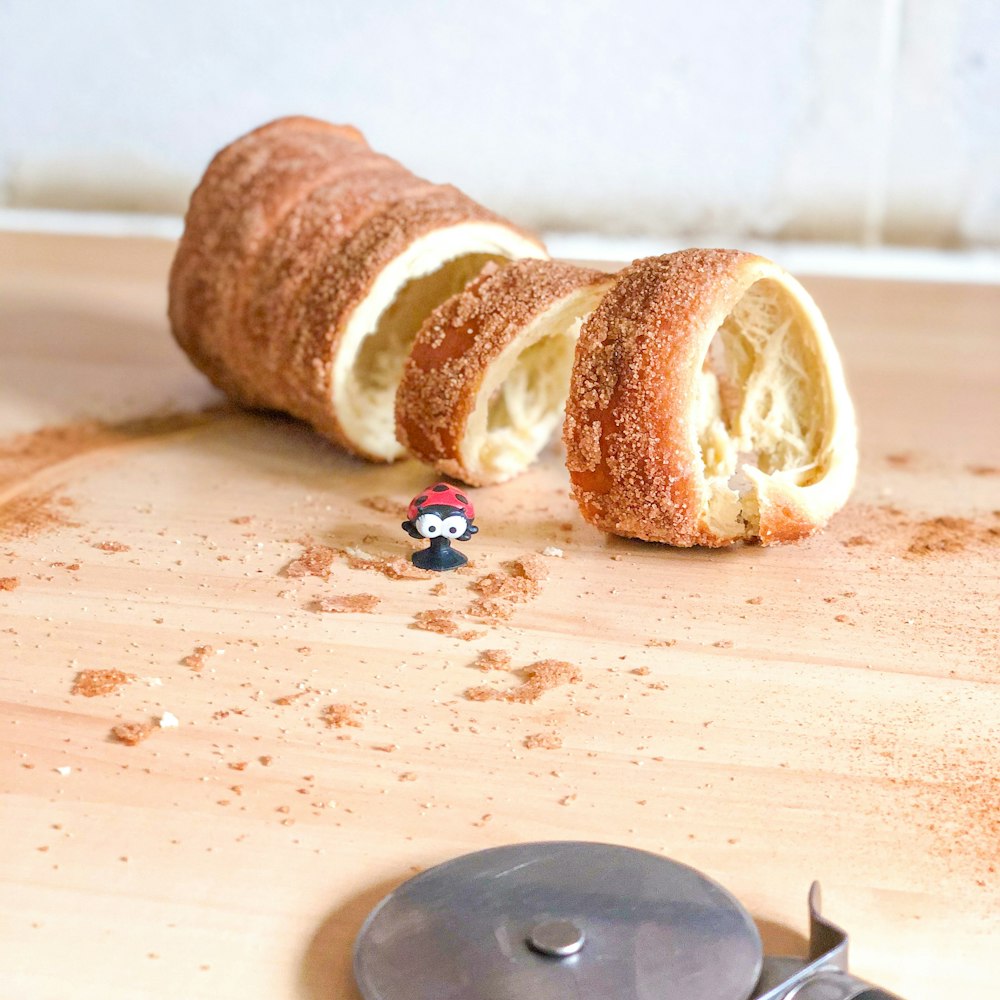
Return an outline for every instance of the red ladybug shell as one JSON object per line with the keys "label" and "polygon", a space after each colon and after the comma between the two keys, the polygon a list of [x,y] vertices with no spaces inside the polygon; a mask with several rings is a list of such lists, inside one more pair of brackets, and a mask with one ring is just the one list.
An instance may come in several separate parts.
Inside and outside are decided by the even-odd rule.
{"label": "red ladybug shell", "polygon": [[438,482],[426,488],[411,501],[407,511],[408,520],[414,520],[419,515],[419,508],[440,505],[451,507],[463,514],[470,523],[474,518],[475,514],[473,505],[464,493],[448,483]]}

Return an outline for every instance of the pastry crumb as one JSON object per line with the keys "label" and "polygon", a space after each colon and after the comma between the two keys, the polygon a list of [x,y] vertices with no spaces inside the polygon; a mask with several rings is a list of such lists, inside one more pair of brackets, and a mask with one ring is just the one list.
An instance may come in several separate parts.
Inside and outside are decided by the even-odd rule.
{"label": "pastry crumb", "polygon": [[444,635],[454,635],[459,631],[459,627],[449,612],[441,610],[432,609],[418,612],[414,615],[414,620],[411,627]]}
{"label": "pastry crumb", "polygon": [[131,551],[131,546],[117,541],[105,541],[97,543],[93,543],[92,547],[107,553],[118,553]]}
{"label": "pastry crumb", "polygon": [[511,663],[511,654],[504,650],[498,649],[487,649],[479,652],[473,666],[485,671],[496,670],[505,670],[509,668]]}
{"label": "pastry crumb", "polygon": [[111,735],[114,740],[128,746],[134,746],[145,740],[151,734],[153,727],[148,723],[126,722],[114,726],[111,730]]}
{"label": "pastry crumb", "polygon": [[323,710],[322,717],[323,722],[330,728],[340,728],[344,727],[363,728],[364,706],[360,704],[336,703],[328,706]]}
{"label": "pastry crumb", "polygon": [[337,554],[336,550],[329,546],[323,545],[308,539],[302,542],[303,550],[301,555],[287,564],[284,569],[284,576],[292,578],[300,578],[308,576],[314,576],[323,579],[329,578],[333,562]]}
{"label": "pastry crumb", "polygon": [[433,609],[416,613],[413,622],[410,627],[443,635],[452,636],[461,640],[470,641],[485,636],[485,631],[473,629],[462,631],[450,612],[438,609]]}
{"label": "pastry crumb", "polygon": [[470,616],[496,623],[508,620],[514,612],[514,606],[537,597],[541,591],[541,584],[548,576],[548,569],[539,556],[531,554],[505,562],[500,570],[483,575],[472,584],[472,589],[481,596],[472,602],[466,610]]}
{"label": "pastry crumb", "polygon": [[215,654],[215,650],[213,646],[209,645],[200,645],[195,647],[194,651],[180,660],[181,664],[197,672],[202,670],[205,664],[207,658]]}
{"label": "pastry crumb", "polygon": [[16,589],[20,586],[20,581],[19,577],[10,576],[6,577],[0,577],[0,591],[12,591]]}
{"label": "pastry crumb", "polygon": [[559,735],[555,733],[535,733],[525,737],[523,744],[527,749],[560,749],[563,745],[563,738]]}
{"label": "pastry crumb", "polygon": [[317,611],[327,613],[372,613],[381,602],[381,598],[373,594],[367,593],[320,598],[314,603]]}
{"label": "pastry crumb", "polygon": [[71,694],[86,697],[92,697],[101,696],[113,693],[123,686],[134,681],[136,675],[115,669],[89,669],[78,672],[71,689]]}
{"label": "pastry crumb", "polygon": [[486,686],[480,686],[467,689],[465,693],[466,698],[473,701],[484,701],[493,700],[525,704],[534,702],[547,691],[560,686],[577,683],[583,678],[579,667],[565,661],[547,659],[532,664],[519,671],[525,678],[521,684],[512,689],[502,690]]}

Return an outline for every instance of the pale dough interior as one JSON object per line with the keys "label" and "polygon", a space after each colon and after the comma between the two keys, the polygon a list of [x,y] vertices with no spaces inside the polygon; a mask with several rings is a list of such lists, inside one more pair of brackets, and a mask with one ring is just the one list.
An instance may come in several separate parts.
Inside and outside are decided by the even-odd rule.
{"label": "pale dough interior", "polygon": [[404,453],[395,436],[394,402],[405,362],[416,333],[429,313],[450,296],[463,289],[481,270],[488,261],[546,256],[536,244],[506,227],[490,223],[467,223],[435,231],[417,240],[382,270],[366,297],[349,317],[334,364],[332,393],[335,412],[344,432],[361,450],[390,462]]}
{"label": "pale dough interior", "polygon": [[847,398],[841,375],[838,386],[831,380],[830,359],[831,353],[839,376],[839,360],[815,306],[803,304],[781,281],[764,277],[752,284],[722,323],[709,345],[699,377],[696,412],[697,433],[708,491],[706,518],[710,527],[722,536],[753,538],[758,535],[760,490],[772,479],[802,489],[821,482],[829,467],[840,396]]}
{"label": "pale dough interior", "polygon": [[576,343],[582,325],[606,289],[583,289],[561,300],[532,321],[492,362],[485,373],[460,446],[461,463],[481,485],[503,482],[521,473],[534,461],[550,439],[562,420],[568,393]]}

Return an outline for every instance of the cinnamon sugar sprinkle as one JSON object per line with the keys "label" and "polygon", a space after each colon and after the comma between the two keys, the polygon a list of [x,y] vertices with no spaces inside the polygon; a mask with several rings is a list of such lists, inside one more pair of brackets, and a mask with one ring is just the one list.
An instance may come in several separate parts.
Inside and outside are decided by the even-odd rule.
{"label": "cinnamon sugar sprinkle", "polygon": [[474,666],[484,671],[509,669],[512,659],[510,653],[500,649],[487,649],[479,652],[476,659]]}
{"label": "cinnamon sugar sprinkle", "polygon": [[26,539],[45,532],[57,530],[64,527],[74,527],[79,525],[69,517],[68,512],[74,505],[72,500],[64,496],[59,496],[55,489],[46,492],[18,495],[0,505],[0,540]]}
{"label": "cinnamon sugar sprinkle", "polygon": [[350,547],[342,551],[351,569],[359,569],[378,572],[390,579],[398,580],[405,579],[430,579],[437,575],[430,571],[419,569],[408,558],[401,556],[390,557],[374,556],[358,548]]}
{"label": "cinnamon sugar sprinkle", "polygon": [[131,546],[118,541],[104,541],[97,543],[93,543],[92,547],[107,553],[116,553],[127,552],[131,550]]}
{"label": "cinnamon sugar sprinkle", "polygon": [[486,686],[480,686],[467,689],[465,695],[469,700],[478,701],[493,700],[524,704],[536,702],[545,692],[564,685],[578,683],[583,678],[579,668],[565,661],[547,659],[532,664],[519,671],[526,679],[515,688],[502,690]]}
{"label": "cinnamon sugar sprinkle", "polygon": [[135,675],[116,669],[89,669],[78,672],[71,689],[71,694],[89,697],[104,696],[112,693],[135,680]]}
{"label": "cinnamon sugar sprinkle", "polygon": [[16,589],[20,586],[20,581],[18,577],[9,576],[11,577],[0,577],[0,591],[12,591]]}
{"label": "cinnamon sugar sprinkle", "polygon": [[[19,434],[0,441],[0,491],[24,483],[35,473],[89,452],[175,432],[207,423],[226,408],[214,407],[200,412],[169,414],[127,420],[116,423],[88,420],[65,425],[44,427],[32,432]],[[46,492],[18,495],[0,505],[0,539],[27,538],[40,533],[78,525],[68,517],[67,509],[74,505],[67,497],[57,496],[55,489]]]}
{"label": "cinnamon sugar sprinkle", "polygon": [[358,594],[319,598],[316,602],[316,611],[332,613],[372,613],[381,602],[381,598],[373,594],[365,593]]}
{"label": "cinnamon sugar sprinkle", "polygon": [[323,722],[330,728],[340,728],[345,727],[362,728],[365,711],[364,705],[360,703],[336,703],[328,706],[323,710],[322,717]]}
{"label": "cinnamon sugar sprinkle", "polygon": [[996,519],[995,524],[984,526],[980,521],[962,517],[940,516],[919,522],[906,553],[909,558],[938,554],[961,552],[970,547],[981,544],[994,545],[1000,544],[1000,518]]}
{"label": "cinnamon sugar sprinkle", "polygon": [[559,735],[555,733],[537,733],[529,735],[524,739],[523,744],[527,749],[560,749],[563,745],[563,738]]}
{"label": "cinnamon sugar sprinkle", "polygon": [[468,606],[466,613],[473,617],[495,622],[506,621],[512,616],[515,605],[533,599],[541,592],[541,582],[548,578],[549,569],[537,555],[528,555],[504,563],[500,570],[480,577],[472,585],[472,589],[482,595]]}

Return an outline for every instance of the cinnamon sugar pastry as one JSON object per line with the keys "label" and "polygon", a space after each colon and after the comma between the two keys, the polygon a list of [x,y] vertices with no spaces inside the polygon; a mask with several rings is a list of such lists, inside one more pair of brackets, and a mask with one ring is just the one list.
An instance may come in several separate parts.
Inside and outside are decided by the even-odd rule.
{"label": "cinnamon sugar pastry", "polygon": [[357,130],[302,117],[279,119],[238,139],[215,156],[193,196],[171,273],[169,313],[174,336],[195,362],[219,387],[244,404],[282,410],[311,423],[318,431],[352,452],[373,460],[390,461],[403,454],[394,434],[393,399],[410,343],[425,316],[439,303],[463,287],[490,261],[547,256],[540,242],[475,203],[453,187],[422,181],[396,162],[371,150]]}
{"label": "cinnamon sugar pastry", "polygon": [[853,486],[857,463],[855,418],[838,354],[819,309],[797,281],[772,262],[753,254],[726,250],[691,250],[636,261],[621,273],[617,282],[583,327],[576,352],[564,433],[573,492],[585,519],[612,533],[683,546],[723,546],[739,540],[757,540],[763,544],[798,539],[820,528],[845,502]]}
{"label": "cinnamon sugar pastry", "polygon": [[417,333],[396,398],[396,435],[411,454],[442,472],[477,487],[502,482],[522,473],[536,458],[562,420],[577,334],[584,319],[594,309],[614,279],[605,273],[553,261],[524,260],[498,267],[489,264],[476,281],[434,310]]}

